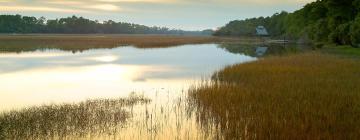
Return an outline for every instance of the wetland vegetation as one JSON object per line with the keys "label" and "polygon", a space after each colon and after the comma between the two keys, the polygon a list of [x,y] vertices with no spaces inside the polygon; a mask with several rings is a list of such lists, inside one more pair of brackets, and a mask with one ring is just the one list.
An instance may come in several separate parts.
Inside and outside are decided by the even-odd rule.
{"label": "wetland vegetation", "polygon": [[[103,139],[107,137],[120,138],[149,138],[158,139],[171,138],[186,139],[190,138],[197,139],[337,139],[359,139],[358,117],[360,116],[359,91],[360,64],[356,58],[358,50],[346,47],[326,46],[315,49],[311,47],[292,45],[263,45],[256,43],[252,45],[248,43],[241,44],[239,40],[231,39],[213,47],[218,51],[222,50],[232,54],[231,56],[241,55],[258,58],[257,62],[249,59],[240,64],[232,64],[213,74],[212,78],[196,83],[188,89],[183,87],[181,94],[175,94],[168,103],[163,104],[157,99],[148,106],[151,98],[138,97],[126,99],[100,99],[71,104],[53,104],[3,112],[0,116],[0,138],[11,139],[23,138],[27,139],[40,138],[98,138]],[[162,41],[167,39],[184,41],[183,43],[192,39],[198,43],[205,43],[214,39],[207,37],[191,38],[164,36],[112,36],[108,37],[90,36],[69,36],[55,35],[46,37],[42,36],[2,36],[1,39],[12,40],[15,46],[6,47],[2,57],[6,58],[8,52],[18,52],[20,56],[38,50],[45,53],[49,50],[58,49],[67,51],[95,49],[103,48],[104,44],[124,38],[127,43],[135,42],[140,38],[145,41],[137,43],[150,43],[143,47],[135,46],[139,48],[151,48],[152,40],[156,38]],[[163,53],[173,52],[172,49],[181,55],[189,51],[176,48],[186,48],[184,45],[172,48],[168,48]],[[127,55],[135,55],[125,47],[118,51],[124,54],[111,54],[122,56],[126,60]],[[91,55],[84,53],[84,58],[77,56],[81,61],[93,59]],[[104,62],[116,65],[122,64],[122,61],[104,60]],[[98,44],[100,48],[83,45],[74,46],[76,41],[80,44]],[[34,64],[38,59],[33,60],[27,57],[28,61]],[[118,49],[110,47],[110,50],[101,52],[110,52]],[[66,68],[68,64],[55,63]],[[202,49],[212,50],[205,44]],[[165,93],[158,98],[168,98]],[[136,113],[129,112],[129,108],[133,108]],[[266,52],[258,53],[258,48]],[[113,71],[117,71],[116,67],[111,67]],[[103,66],[100,62],[95,65]],[[42,41],[44,46],[38,45]],[[138,84],[136,80],[131,84]],[[158,89],[163,87],[152,86]],[[56,59],[67,60],[60,57]],[[79,60],[71,58],[75,62]],[[183,57],[183,61],[189,61]],[[147,89],[147,95],[151,95]],[[136,77],[134,79],[145,79]],[[159,56],[164,56],[160,52]],[[88,52],[97,52],[92,50]],[[183,65],[187,67],[192,65]],[[51,47],[43,47],[47,45]]]}
{"label": "wetland vegetation", "polygon": [[134,106],[137,104],[147,104],[151,101],[144,97],[132,95],[128,98],[112,99],[104,99],[90,100],[78,103],[70,104],[60,104],[46,105],[35,107],[29,107],[25,109],[9,111],[0,113],[0,139],[50,139],[59,138],[61,139],[66,138],[77,137],[79,138],[84,137],[91,138],[102,134],[111,135],[115,135],[121,128],[126,126],[126,121],[131,116],[130,112],[125,107]]}
{"label": "wetland vegetation", "polygon": [[228,139],[358,139],[360,136],[359,128],[360,122],[358,118],[360,115],[360,89],[359,85],[360,81],[360,62],[356,60],[319,53],[306,53],[302,54],[279,56],[273,56],[253,62],[231,66],[224,69],[214,74],[211,81],[203,82],[198,84],[189,90],[189,94],[200,111],[198,115],[202,118],[213,117],[221,127],[221,133]]}
{"label": "wetland vegetation", "polygon": [[205,44],[214,43],[229,42],[233,42],[248,41],[246,42],[256,41],[256,39],[249,38],[247,39],[227,38],[219,37],[193,36],[160,35],[52,35],[40,34],[38,35],[0,35],[0,52],[22,52],[39,50],[44,49],[55,49],[75,51],[82,51],[91,49],[102,48],[115,48],[121,46],[134,46],[140,48],[160,48],[169,47],[188,44]]}

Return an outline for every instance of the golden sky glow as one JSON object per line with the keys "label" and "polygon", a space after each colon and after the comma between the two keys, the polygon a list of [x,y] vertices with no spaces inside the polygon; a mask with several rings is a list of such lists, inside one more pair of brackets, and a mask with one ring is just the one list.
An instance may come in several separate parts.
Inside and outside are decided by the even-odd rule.
{"label": "golden sky glow", "polygon": [[120,7],[116,6],[117,5],[107,4],[100,4],[96,5],[91,5],[86,8],[88,8],[100,10],[107,11],[116,11],[120,10]]}
{"label": "golden sky glow", "polygon": [[71,9],[59,8],[51,7],[47,7],[31,6],[0,6],[1,11],[39,11],[56,12],[62,12],[71,13],[75,13],[86,12],[82,10]]}

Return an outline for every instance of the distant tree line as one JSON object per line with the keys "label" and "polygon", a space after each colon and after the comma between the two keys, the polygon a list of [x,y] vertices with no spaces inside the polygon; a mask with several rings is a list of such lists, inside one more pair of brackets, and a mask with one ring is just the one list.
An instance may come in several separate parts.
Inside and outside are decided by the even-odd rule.
{"label": "distant tree line", "polygon": [[190,35],[210,35],[214,32],[212,30],[196,31],[188,31],[172,29],[167,28],[163,27],[150,27],[142,25],[122,22],[116,22],[111,20],[100,22],[96,20],[92,20],[81,17],[74,16],[65,18],[55,19],[50,19],[48,20],[43,17],[38,18],[29,16],[13,15],[0,15],[0,33],[53,33],[76,34],[91,34],[95,33],[108,34],[167,34]]}
{"label": "distant tree line", "polygon": [[262,25],[265,26],[272,37],[286,37],[296,39],[306,38],[315,42],[326,42],[335,43],[339,45],[352,45],[360,48],[360,0],[318,0],[304,6],[303,8],[292,13],[283,12],[275,14],[269,17],[263,17],[232,21],[225,26],[216,31],[213,35],[222,36],[250,36],[254,35],[256,26]]}

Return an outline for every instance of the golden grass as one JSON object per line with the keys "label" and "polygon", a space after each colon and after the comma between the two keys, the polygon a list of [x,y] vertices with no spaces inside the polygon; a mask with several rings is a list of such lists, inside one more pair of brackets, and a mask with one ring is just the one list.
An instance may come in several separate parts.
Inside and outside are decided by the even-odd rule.
{"label": "golden grass", "polygon": [[[140,48],[151,48],[168,47],[180,45],[191,44],[217,43],[224,42],[229,42],[238,41],[241,39],[233,38],[207,37],[208,36],[176,36],[154,35],[48,35],[44,34],[42,35],[0,35],[0,51],[14,51],[18,52],[25,51],[30,51],[38,49],[47,49],[52,48],[64,50],[71,50],[80,51],[89,49],[100,48],[111,48],[130,45]],[[244,39],[247,40],[252,40],[250,39]]]}
{"label": "golden grass", "polygon": [[77,137],[82,137],[90,135],[99,135],[103,133],[108,134],[116,133],[117,130],[125,125],[126,120],[131,117],[124,107],[140,104],[145,104],[150,102],[150,100],[140,96],[130,96],[129,98],[115,99],[90,100],[76,104],[46,105],[38,107],[32,107],[22,110],[6,112],[0,114],[0,139],[65,139],[72,136]]}
{"label": "golden grass", "polygon": [[212,82],[205,82],[194,87],[189,90],[193,102],[200,109],[199,118],[202,118],[205,125],[207,120],[215,120],[221,127],[222,133],[226,139],[340,139],[360,139],[360,62],[356,60],[338,58],[334,56],[317,53],[307,53],[280,57],[278,56],[267,58],[254,62],[236,65],[228,67],[218,73],[214,74]]}

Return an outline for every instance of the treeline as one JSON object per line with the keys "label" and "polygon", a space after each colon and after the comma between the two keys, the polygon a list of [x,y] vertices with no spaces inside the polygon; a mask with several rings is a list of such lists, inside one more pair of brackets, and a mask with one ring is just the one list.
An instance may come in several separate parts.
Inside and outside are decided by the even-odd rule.
{"label": "treeline", "polygon": [[116,22],[111,20],[100,22],[96,20],[92,20],[81,17],[74,16],[65,18],[55,19],[50,19],[48,20],[43,17],[39,18],[29,16],[13,15],[0,15],[0,33],[53,33],[76,34],[91,34],[95,33],[108,34],[167,34],[190,35],[210,35],[214,32],[212,30],[196,31],[188,31],[172,29],[167,28],[163,27],[150,27],[142,25],[122,22]]}
{"label": "treeline", "polygon": [[309,40],[315,42],[326,42],[335,43],[339,45],[348,45],[350,44],[360,48],[360,0],[318,0],[315,2],[309,3],[301,9],[296,11],[293,13],[281,12],[269,17],[263,17],[232,21],[214,33],[214,35],[221,36],[249,36],[254,35],[256,26],[262,25],[265,26],[272,37],[288,37],[286,38]]}

